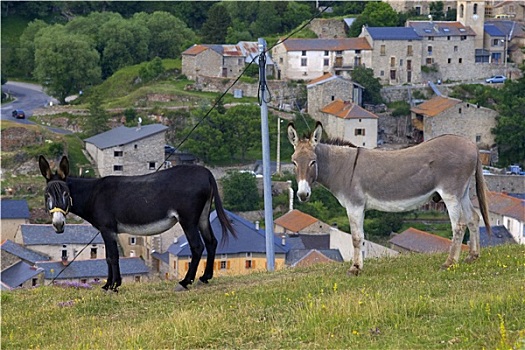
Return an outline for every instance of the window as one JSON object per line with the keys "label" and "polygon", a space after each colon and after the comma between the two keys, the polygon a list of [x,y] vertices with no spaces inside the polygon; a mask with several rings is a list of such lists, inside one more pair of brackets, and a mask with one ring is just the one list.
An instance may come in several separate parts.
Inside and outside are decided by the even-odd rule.
{"label": "window", "polygon": [[227,261],[220,261],[220,269],[227,269]]}
{"label": "window", "polygon": [[395,67],[395,57],[391,57],[390,60],[390,67]]}
{"label": "window", "polygon": [[459,108],[458,113],[461,114],[462,112],[462,108]]}
{"label": "window", "polygon": [[113,171],[118,172],[122,172],[123,170],[123,166],[121,165],[114,165],[113,167]]}
{"label": "window", "polygon": [[123,151],[114,151],[114,157],[122,157],[123,155]]}
{"label": "window", "polygon": [[252,269],[253,267],[252,265],[253,261],[251,260],[246,260],[245,263],[245,268],[248,269]]}
{"label": "window", "polygon": [[355,54],[361,54],[361,50],[355,50]]}
{"label": "window", "polygon": [[434,41],[434,37],[430,36],[428,38],[429,41]]}
{"label": "window", "polygon": [[460,9],[459,12],[460,18],[463,18],[464,16],[464,5],[462,5],[464,4],[460,5]]}
{"label": "window", "polygon": [[33,278],[32,280],[32,284],[30,284],[34,287],[37,286],[38,282],[38,279],[37,278]]}
{"label": "window", "polygon": [[380,48],[380,55],[382,56],[386,55],[386,49],[385,45],[381,45]]}
{"label": "window", "polygon": [[481,134],[477,134],[476,137],[476,143],[482,142],[481,141]]}
{"label": "window", "polygon": [[382,69],[380,72],[380,76],[384,76],[384,72]]}
{"label": "window", "polygon": [[407,70],[410,70],[408,71],[412,70],[412,60],[407,60]]}
{"label": "window", "polygon": [[97,248],[95,247],[96,248],[91,248],[90,255],[90,259],[97,259]]}
{"label": "window", "polygon": [[447,36],[447,40],[450,41],[451,39],[451,37],[449,36]]}
{"label": "window", "polygon": [[356,128],[355,131],[355,136],[365,136],[365,129],[363,128]]}
{"label": "window", "polygon": [[284,60],[281,56],[279,59],[279,63],[282,64],[283,64]]}
{"label": "window", "polygon": [[447,58],[449,59],[447,61],[449,65],[451,62],[451,58]]}
{"label": "window", "polygon": [[473,9],[473,15],[477,15],[478,9],[478,4],[474,4]]}
{"label": "window", "polygon": [[325,66],[329,66],[329,59],[324,59],[323,62],[324,67]]}
{"label": "window", "polygon": [[413,54],[413,49],[412,45],[408,45],[407,48],[407,56],[412,56]]}
{"label": "window", "polygon": [[129,238],[129,244],[132,245],[136,245],[136,237],[132,236],[130,237]]}
{"label": "window", "polygon": [[61,256],[62,260],[68,260],[68,256],[67,249],[63,249],[61,253]]}
{"label": "window", "polygon": [[460,40],[463,41],[467,39],[467,36],[465,35],[463,36],[462,37],[461,35]]}
{"label": "window", "polygon": [[454,46],[454,52],[458,52],[458,46]]}
{"label": "window", "polygon": [[87,279],[83,278],[84,279],[80,279],[80,283],[85,284],[87,284]]}
{"label": "window", "polygon": [[337,50],[336,53],[336,55],[342,55],[343,53],[343,51],[341,50]]}
{"label": "window", "polygon": [[306,56],[306,52],[304,49],[301,54],[302,56]]}
{"label": "window", "polygon": [[306,67],[307,65],[307,59],[305,58],[301,58],[301,65],[302,67]]}
{"label": "window", "polygon": [[140,282],[141,280],[141,276],[134,276],[134,281],[136,282]]}
{"label": "window", "polygon": [[396,80],[396,70],[390,70],[390,79],[392,80]]}
{"label": "window", "polygon": [[329,51],[327,50],[324,51],[324,56],[328,56],[329,55]]}
{"label": "window", "polygon": [[148,166],[149,170],[155,170],[156,168],[156,162],[148,162]]}
{"label": "window", "polygon": [[427,65],[431,65],[433,62],[432,58],[426,58],[426,63]]}
{"label": "window", "polygon": [[399,63],[400,61],[399,66],[402,67],[403,65],[403,59],[400,59]]}
{"label": "window", "polygon": [[458,61],[460,65],[462,62],[462,58],[458,58],[460,59]]}
{"label": "window", "polygon": [[407,82],[410,83],[411,81],[412,73],[411,71],[407,71]]}
{"label": "window", "polygon": [[427,51],[429,55],[433,55],[432,54],[433,49],[431,45],[430,44],[427,48]]}

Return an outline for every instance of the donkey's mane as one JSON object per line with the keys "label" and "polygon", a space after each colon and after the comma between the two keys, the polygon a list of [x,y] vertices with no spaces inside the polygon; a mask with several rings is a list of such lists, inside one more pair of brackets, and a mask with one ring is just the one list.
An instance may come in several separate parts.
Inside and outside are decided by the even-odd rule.
{"label": "donkey's mane", "polygon": [[355,148],[357,148],[358,147],[354,144],[346,140],[339,138],[331,138],[323,140],[322,139],[321,143],[330,145],[341,146],[345,146]]}

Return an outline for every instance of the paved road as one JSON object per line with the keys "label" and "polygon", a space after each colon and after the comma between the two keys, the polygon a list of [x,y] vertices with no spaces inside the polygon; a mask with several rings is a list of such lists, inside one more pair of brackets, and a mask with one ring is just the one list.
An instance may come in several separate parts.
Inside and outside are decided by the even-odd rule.
{"label": "paved road", "polygon": [[[24,124],[36,124],[28,119],[27,118],[33,115],[33,110],[47,106],[51,100],[55,105],[59,102],[54,98],[49,96],[43,92],[40,85],[18,82],[7,82],[3,87],[3,91],[12,95],[15,99],[13,102],[1,105],[1,120],[6,120],[13,121]],[[21,109],[26,113],[26,119],[16,119],[12,117],[12,111],[15,109]],[[57,128],[51,128],[50,126],[49,130],[60,133],[70,133],[70,131]]]}

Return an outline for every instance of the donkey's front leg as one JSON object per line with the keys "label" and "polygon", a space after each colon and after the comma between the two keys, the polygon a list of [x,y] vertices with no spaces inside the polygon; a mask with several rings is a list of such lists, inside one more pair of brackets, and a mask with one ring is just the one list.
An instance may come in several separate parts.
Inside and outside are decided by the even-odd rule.
{"label": "donkey's front leg", "polygon": [[364,219],[364,209],[354,210],[347,209],[347,213],[349,220],[352,238],[353,248],[353,263],[351,268],[349,269],[348,274],[357,276],[363,268],[363,257],[361,251],[364,241],[364,231],[363,227]]}
{"label": "donkey's front leg", "polygon": [[111,290],[118,293],[118,288],[122,282],[119,265],[119,256],[117,242],[117,235],[114,233],[104,233],[103,231],[102,235],[105,243],[106,253],[106,260],[108,267],[108,279],[106,283],[102,288],[106,290]]}

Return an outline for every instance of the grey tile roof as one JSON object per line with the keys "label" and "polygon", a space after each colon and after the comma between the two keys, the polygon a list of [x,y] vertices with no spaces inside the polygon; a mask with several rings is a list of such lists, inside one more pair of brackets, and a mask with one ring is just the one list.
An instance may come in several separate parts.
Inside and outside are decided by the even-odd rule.
{"label": "grey tile roof", "polygon": [[[71,263],[66,267],[60,262],[40,262],[36,265],[44,269],[45,275],[45,279],[53,279],[60,273],[57,280],[65,279],[96,278],[102,279],[107,278],[108,270],[107,264],[105,259],[92,259],[88,260],[77,260]],[[137,275],[149,274],[149,269],[141,258],[136,257],[132,258],[124,258],[120,257],[119,264],[122,276]]]}
{"label": "grey tile roof", "polygon": [[499,36],[503,37],[506,35],[500,29],[493,24],[487,23],[485,23],[484,26],[484,31],[491,36]]}
{"label": "grey tile roof", "polygon": [[438,21],[408,21],[407,26],[414,28],[417,34],[422,37],[428,37],[430,36],[435,37],[458,36],[474,36],[477,34],[469,27],[463,26],[460,22]]}
{"label": "grey tile roof", "polygon": [[30,215],[28,205],[26,200],[13,200],[4,199],[0,200],[1,214],[1,219],[29,219]]}
{"label": "grey tile roof", "polygon": [[6,241],[2,243],[1,248],[2,251],[9,253],[18,257],[23,260],[33,264],[38,261],[46,261],[50,260],[50,257],[44,254],[34,251],[16,243],[10,240],[6,240]]}
{"label": "grey tile roof", "polygon": [[[216,254],[231,254],[246,253],[250,252],[255,253],[266,253],[265,230],[256,230],[254,224],[226,210],[226,214],[230,219],[237,234],[237,239],[230,236],[227,243],[223,247],[220,243],[222,236],[222,229],[219,221],[217,217],[216,211],[213,211],[210,216],[211,223],[214,234],[219,242]],[[185,236],[179,238],[178,242],[173,244],[168,249],[168,253],[181,257],[191,256],[190,248]],[[289,249],[288,243],[283,246],[279,237],[274,236],[274,252],[277,254],[285,254]],[[207,254],[206,249],[202,255]]]}
{"label": "grey tile roof", "polygon": [[84,140],[86,143],[90,143],[101,149],[123,145],[125,145],[151,136],[169,129],[165,126],[160,124],[151,124],[149,125],[144,125],[139,128],[135,127],[131,127],[121,126],[100,134],[91,137]]}
{"label": "grey tile roof", "polygon": [[504,226],[492,226],[492,236],[488,236],[486,229],[486,227],[480,227],[480,243],[481,247],[494,246],[504,244],[516,244],[516,242],[512,236]]}
{"label": "grey tile roof", "polygon": [[0,275],[2,282],[11,288],[15,288],[19,286],[25,282],[33,278],[39,274],[43,272],[43,269],[32,266],[22,261],[21,261],[3,270]]}
{"label": "grey tile roof", "polygon": [[[84,224],[75,225],[71,224],[66,224],[64,233],[60,234],[56,233],[51,225],[45,225],[28,224],[20,226],[23,240],[25,246],[38,245],[52,245],[75,244],[88,244],[98,232],[93,226]],[[93,244],[104,244],[101,234],[98,234],[92,243]]]}
{"label": "grey tile roof", "polygon": [[419,40],[423,39],[415,32],[414,28],[408,27],[368,27],[367,30],[371,36],[375,40]]}

